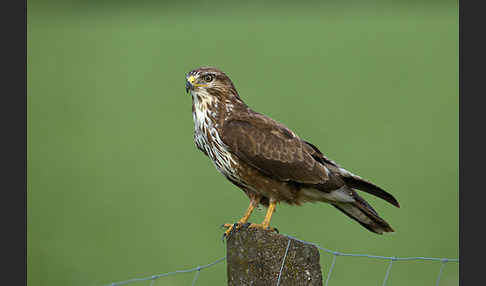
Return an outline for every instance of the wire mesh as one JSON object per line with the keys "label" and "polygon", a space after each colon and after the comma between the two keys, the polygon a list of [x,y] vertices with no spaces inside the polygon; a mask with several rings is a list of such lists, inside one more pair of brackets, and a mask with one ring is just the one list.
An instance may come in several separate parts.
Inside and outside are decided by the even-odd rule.
{"label": "wire mesh", "polygon": [[[359,254],[345,253],[331,250],[314,243],[305,241],[292,236],[283,234],[289,239],[281,265],[276,286],[280,286],[280,281],[283,271],[285,262],[290,246],[292,240],[317,247],[319,250],[332,255],[332,262],[326,277],[325,286],[328,286],[338,256],[347,257],[363,257],[382,260],[389,261],[387,269],[383,281],[382,286],[386,286],[392,267],[394,261],[411,261],[420,260],[441,262],[441,266],[436,281],[435,286],[439,286],[441,278],[443,274],[445,265],[450,262],[459,263],[459,259],[423,257],[407,257],[385,256],[381,256],[365,254]],[[202,270],[212,267],[226,260],[226,256],[221,258],[220,258],[213,262],[203,266],[198,266],[190,269],[180,270],[150,276],[141,278],[135,278],[123,281],[115,282],[105,285],[108,286],[115,286],[144,281],[150,281],[150,285],[152,286],[155,280],[165,277],[183,273],[188,273],[195,272],[195,274],[192,282],[192,286],[196,285],[197,280]]]}

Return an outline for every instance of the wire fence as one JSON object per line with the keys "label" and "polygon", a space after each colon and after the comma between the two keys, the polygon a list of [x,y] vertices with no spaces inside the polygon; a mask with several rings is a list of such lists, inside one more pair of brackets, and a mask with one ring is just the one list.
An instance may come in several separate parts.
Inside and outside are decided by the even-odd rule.
{"label": "wire fence", "polygon": [[[439,285],[443,274],[445,265],[448,263],[459,263],[459,259],[422,257],[407,257],[385,256],[380,256],[364,254],[352,254],[335,251],[322,247],[317,244],[298,239],[292,236],[283,234],[285,236],[289,239],[282,261],[281,267],[279,272],[276,286],[280,286],[280,280],[286,259],[288,251],[293,240],[309,245],[316,246],[319,250],[332,255],[332,262],[327,275],[324,286],[328,286],[338,256],[347,257],[363,257],[382,260],[389,261],[388,265],[382,285],[382,286],[386,286],[394,261],[411,261],[420,260],[440,262],[441,264],[436,280],[435,286]],[[114,282],[105,286],[115,286],[144,281],[150,281],[150,286],[152,286],[157,279],[181,273],[187,273],[196,272],[192,281],[192,286],[196,285],[197,280],[202,270],[212,267],[226,260],[226,257],[222,257],[213,262],[206,265],[194,267],[195,268],[164,273],[141,278],[135,278],[123,281]]]}

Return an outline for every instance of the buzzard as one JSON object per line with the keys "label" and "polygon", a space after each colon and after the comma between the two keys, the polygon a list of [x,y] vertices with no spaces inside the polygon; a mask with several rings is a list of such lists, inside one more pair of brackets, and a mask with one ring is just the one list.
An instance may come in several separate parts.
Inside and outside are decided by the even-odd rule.
{"label": "buzzard", "polygon": [[298,136],[284,125],[260,113],[253,111],[243,102],[229,77],[219,69],[212,67],[200,67],[188,73],[186,77],[186,92],[190,92],[192,99],[192,108],[194,124],[194,141],[197,148],[210,158],[217,170],[238,187],[250,198],[250,204],[243,217],[236,224],[225,224],[226,229],[225,236],[246,224],[253,210],[260,204],[268,208],[262,224],[252,224],[248,226],[271,230],[270,221],[277,204],[281,202],[293,205],[300,205],[307,202],[320,202],[329,203],[370,231],[378,234],[395,231],[355,190],[360,190],[378,197],[399,208],[399,203],[394,197],[378,186],[346,170],[328,158],[314,145]]}

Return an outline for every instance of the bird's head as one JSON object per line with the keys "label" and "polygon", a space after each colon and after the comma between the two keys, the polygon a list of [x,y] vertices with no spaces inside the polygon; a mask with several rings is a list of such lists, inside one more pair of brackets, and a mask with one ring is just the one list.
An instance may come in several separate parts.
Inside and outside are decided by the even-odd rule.
{"label": "bird's head", "polygon": [[232,82],[228,76],[220,70],[214,67],[200,67],[189,72],[186,76],[186,92],[190,92],[193,97],[197,96],[213,100],[215,99],[219,100],[228,99],[232,97],[240,98]]}

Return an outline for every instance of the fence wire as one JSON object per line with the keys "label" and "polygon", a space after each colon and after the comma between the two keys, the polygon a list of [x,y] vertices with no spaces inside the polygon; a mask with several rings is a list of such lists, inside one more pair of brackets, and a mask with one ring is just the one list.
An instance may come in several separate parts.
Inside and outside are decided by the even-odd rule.
{"label": "fence wire", "polygon": [[[422,257],[406,257],[386,256],[382,256],[363,254],[354,254],[335,251],[322,247],[317,244],[299,239],[289,235],[283,234],[285,236],[289,239],[281,265],[276,286],[280,286],[280,279],[283,272],[285,262],[290,245],[292,240],[317,247],[319,250],[332,255],[332,262],[325,281],[325,286],[328,286],[336,261],[338,256],[349,257],[363,257],[382,260],[389,261],[388,265],[382,285],[382,286],[386,286],[392,267],[394,261],[411,261],[420,260],[441,262],[441,266],[436,280],[435,286],[438,286],[444,271],[444,268],[447,263],[454,262],[459,263],[459,259]],[[165,277],[175,275],[181,273],[188,273],[195,272],[195,274],[192,282],[192,286],[196,285],[197,280],[202,270],[212,267],[226,260],[226,255],[209,264],[195,267],[190,269],[173,271],[161,274],[153,275],[141,278],[135,278],[123,281],[114,282],[105,286],[115,286],[144,281],[150,281],[150,286],[154,284],[155,280]]]}

